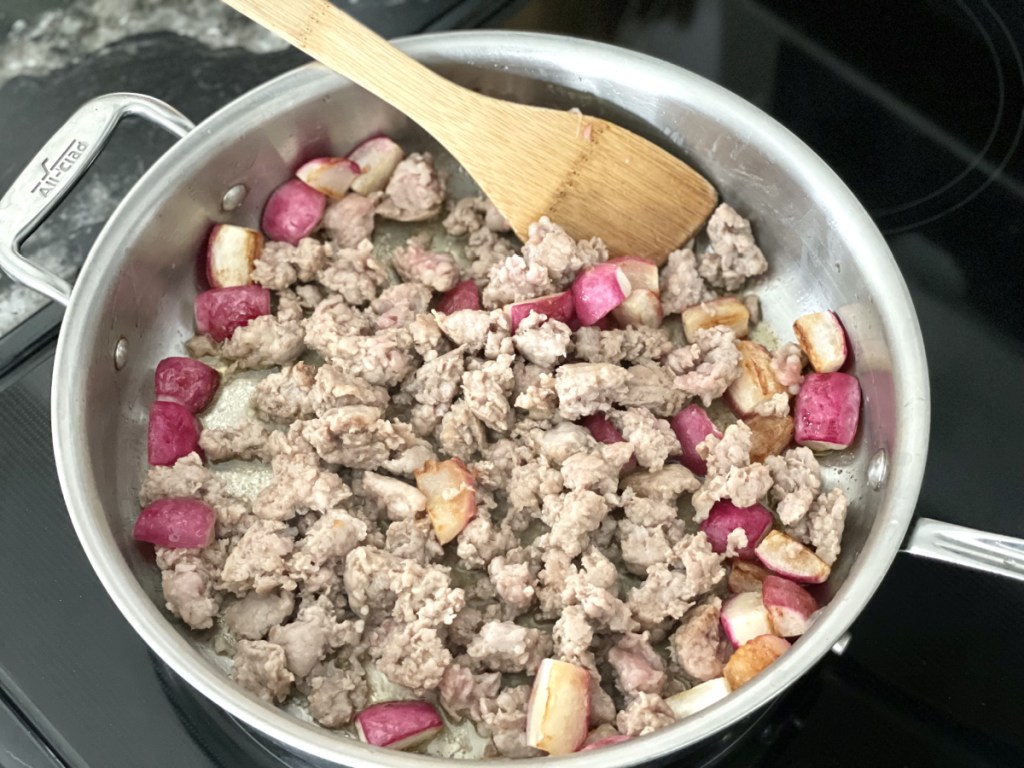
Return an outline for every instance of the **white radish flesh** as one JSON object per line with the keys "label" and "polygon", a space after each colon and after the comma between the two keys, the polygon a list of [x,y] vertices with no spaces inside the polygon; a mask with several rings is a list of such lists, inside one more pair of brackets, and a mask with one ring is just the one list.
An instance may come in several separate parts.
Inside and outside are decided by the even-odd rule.
{"label": "white radish flesh", "polygon": [[361,711],[355,718],[356,729],[361,740],[372,745],[401,750],[408,749],[418,746],[435,737],[443,727],[443,722],[437,710],[428,702],[416,700],[383,702],[371,706]]}
{"label": "white radish flesh", "polygon": [[478,287],[473,280],[463,280],[442,295],[436,307],[437,311],[447,315],[464,309],[479,310],[481,306]]}
{"label": "white radish flesh", "polygon": [[304,163],[296,172],[296,177],[308,186],[334,200],[339,200],[347,193],[353,182],[360,175],[361,170],[358,164],[349,158],[335,157],[319,157]]}
{"label": "white radish flesh", "polygon": [[150,406],[147,439],[148,461],[151,466],[171,466],[180,458],[194,451],[200,453],[199,444],[200,429],[197,420],[191,411],[180,403],[165,401],[157,401]]}
{"label": "white radish flesh", "polygon": [[743,529],[748,543],[737,550],[736,555],[742,559],[754,559],[754,548],[771,528],[773,523],[771,512],[758,503],[746,508],[738,507],[728,500],[720,500],[713,505],[708,517],[700,525],[700,530],[704,532],[714,552],[723,553],[727,551],[729,535],[736,529]]}
{"label": "white radish flesh", "polygon": [[259,257],[262,251],[264,240],[263,234],[253,229],[227,224],[217,224],[212,229],[208,240],[206,252],[206,271],[207,279],[211,287],[218,288],[247,285],[251,283],[251,275],[254,261]]}
{"label": "white radish flesh", "polygon": [[188,357],[168,357],[158,363],[155,374],[155,392],[157,400],[166,400],[179,403],[194,413],[204,410],[211,402],[219,386],[220,374],[208,365]]}
{"label": "white radish flesh", "polygon": [[514,333],[522,321],[533,312],[544,315],[550,319],[555,319],[567,324],[571,323],[575,316],[575,304],[573,294],[570,290],[508,305],[511,332]]}
{"label": "white radish flesh", "polygon": [[660,295],[660,288],[658,267],[653,261],[632,255],[625,255],[609,260],[608,263],[617,265],[623,271],[633,290],[647,290],[652,292],[656,295]]}
{"label": "white radish flesh", "polygon": [[720,615],[722,627],[727,637],[734,647],[738,648],[755,637],[765,634],[771,634],[773,630],[760,592],[742,592],[723,602]]}
{"label": "white radish flesh", "polygon": [[664,701],[671,709],[677,721],[681,720],[706,708],[726,697],[731,691],[729,684],[724,678],[720,677],[703,682],[688,689],[668,697]]}
{"label": "white radish flesh", "polygon": [[801,316],[793,324],[793,329],[800,347],[816,372],[822,373],[838,371],[847,359],[847,344],[846,335],[840,320],[834,312],[826,311]]}
{"label": "white radish flesh", "polygon": [[796,443],[816,451],[846,449],[853,441],[858,430],[861,396],[859,383],[855,376],[843,373],[807,374],[796,398],[794,409],[794,430]]}
{"label": "white radish flesh", "polygon": [[826,582],[830,573],[830,566],[819,558],[814,552],[800,542],[781,532],[772,530],[755,549],[755,553],[761,564],[774,573],[799,583],[816,584]]}
{"label": "white radish flesh", "polygon": [[461,459],[453,458],[442,462],[428,461],[414,473],[416,485],[426,498],[427,513],[439,542],[443,545],[454,539],[477,513],[475,479]]}
{"label": "white radish flesh", "polygon": [[663,322],[664,313],[658,293],[645,289],[639,289],[633,288],[629,296],[618,306],[612,310],[612,316],[623,326],[659,328]]}
{"label": "white radish flesh", "polygon": [[376,136],[364,141],[349,153],[348,158],[359,166],[361,173],[351,184],[352,191],[365,196],[384,189],[398,164],[404,158],[404,152],[400,146],[388,137]]}
{"label": "white radish flesh", "polygon": [[593,325],[622,303],[630,295],[631,289],[630,283],[620,268],[614,264],[602,263],[586,269],[577,276],[572,285],[572,294],[574,299],[576,315],[583,327]]}
{"label": "white radish flesh", "polygon": [[738,337],[744,337],[749,333],[750,313],[746,305],[738,298],[730,296],[699,303],[682,311],[681,316],[685,336],[689,343],[693,343],[696,338],[697,331],[719,325],[727,326],[735,332]]}
{"label": "white radish flesh", "polygon": [[729,386],[725,394],[726,403],[737,416],[744,417],[754,414],[757,406],[776,394],[785,393],[784,388],[777,380],[771,366],[772,356],[763,345],[745,340],[735,342],[740,353],[740,374]]}
{"label": "white radish flesh", "polygon": [[216,514],[214,510],[199,500],[191,498],[170,498],[156,501],[144,508],[137,519],[133,528],[133,539],[168,548],[201,548],[209,545],[214,537]]}
{"label": "white radish flesh", "polygon": [[775,634],[784,637],[797,637],[803,635],[809,626],[810,618],[819,607],[815,598],[802,587],[790,580],[774,575],[768,575],[762,583],[762,593],[763,601]]}
{"label": "white radish flesh", "polygon": [[236,328],[246,325],[252,319],[270,313],[270,291],[264,287],[252,285],[208,290],[198,294],[195,299],[195,316],[197,332],[207,334],[216,341],[222,341],[230,337]]}
{"label": "white radish flesh", "polygon": [[585,668],[563,661],[547,658],[540,663],[533,685],[527,711],[526,737],[529,745],[553,755],[569,754],[578,750],[584,743],[588,734],[590,701],[590,674]]}
{"label": "white radish flesh", "polygon": [[784,639],[770,634],[765,634],[752,639],[742,647],[736,650],[723,669],[723,675],[731,689],[735,690],[750,681],[790,649],[790,643]]}
{"label": "white radish flesh", "polygon": [[261,227],[266,236],[272,240],[287,242],[295,246],[303,238],[308,236],[318,228],[326,206],[327,197],[298,179],[291,179],[274,190],[269,197],[262,214]]}
{"label": "white radish flesh", "polygon": [[707,465],[705,459],[701,457],[696,447],[710,435],[721,438],[722,434],[709,418],[706,411],[700,405],[691,404],[675,415],[670,422],[673,430],[681,446],[680,463],[698,475],[703,476],[707,475]]}

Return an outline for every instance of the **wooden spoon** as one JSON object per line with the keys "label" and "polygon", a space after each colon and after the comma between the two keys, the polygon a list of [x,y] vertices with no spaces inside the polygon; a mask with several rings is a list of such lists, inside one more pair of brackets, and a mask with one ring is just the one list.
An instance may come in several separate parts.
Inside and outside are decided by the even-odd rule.
{"label": "wooden spoon", "polygon": [[408,115],[448,149],[507,218],[518,236],[525,241],[529,224],[545,214],[578,239],[599,235],[614,253],[630,253],[663,262],[668,253],[690,238],[705,222],[717,202],[717,193],[707,180],[667,151],[608,121],[574,113],[513,103],[481,95],[448,81],[405,54],[326,0],[224,0],[227,4]]}

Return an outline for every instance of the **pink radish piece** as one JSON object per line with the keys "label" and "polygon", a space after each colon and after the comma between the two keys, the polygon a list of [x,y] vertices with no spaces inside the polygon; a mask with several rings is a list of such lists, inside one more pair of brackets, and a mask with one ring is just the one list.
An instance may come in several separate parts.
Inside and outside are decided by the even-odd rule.
{"label": "pink radish piece", "polygon": [[360,739],[364,742],[372,745],[401,750],[408,749],[424,743],[435,737],[443,727],[443,722],[437,710],[428,702],[415,700],[381,702],[368,707],[355,716],[355,724]]}
{"label": "pink radish piece", "polygon": [[574,300],[576,314],[583,326],[591,326],[618,306],[630,295],[631,287],[625,275],[618,266],[608,263],[601,263],[586,269],[577,276],[572,285],[572,293]]}
{"label": "pink radish piece", "polygon": [[789,642],[782,638],[769,634],[765,634],[752,639],[742,647],[737,649],[726,664],[723,672],[723,676],[732,690],[736,690],[748,682],[788,651],[791,646]]}
{"label": "pink radish piece", "polygon": [[751,591],[737,594],[723,602],[720,615],[722,627],[727,637],[734,647],[738,648],[750,640],[760,635],[774,633],[760,592]]}
{"label": "pink radish piece", "polygon": [[746,340],[738,340],[736,345],[740,352],[740,374],[729,386],[725,394],[726,403],[737,416],[743,417],[752,415],[759,404],[769,399],[775,394],[784,393],[785,389],[778,382],[771,367],[772,356],[762,345]]}
{"label": "pink radish piece", "polygon": [[796,398],[794,409],[794,422],[795,442],[816,451],[845,449],[853,442],[858,429],[861,395],[859,382],[854,376],[843,373],[808,373]]}
{"label": "pink radish piece", "polygon": [[720,500],[714,504],[707,519],[700,524],[700,530],[704,532],[714,552],[723,553],[727,550],[729,536],[737,527],[744,530],[748,543],[737,551],[737,557],[747,560],[755,559],[754,548],[772,527],[773,519],[769,510],[757,503],[747,508],[736,507],[730,500]]}
{"label": "pink radish piece", "polygon": [[596,749],[624,742],[630,740],[631,736],[620,734],[608,736],[583,747],[578,751],[584,751]]}
{"label": "pink radish piece", "polygon": [[545,315],[550,319],[554,319],[569,324],[575,315],[575,305],[573,292],[565,291],[509,305],[510,328],[514,334],[520,322],[533,312]]}
{"label": "pink radish piece", "polygon": [[[627,442],[619,429],[602,413],[598,412],[583,418],[580,423],[589,430],[592,436],[600,443],[609,444]],[[625,474],[636,468],[637,463],[634,455],[622,468],[621,474]]]}
{"label": "pink radish piece", "polygon": [[270,291],[262,286],[251,285],[207,290],[197,295],[195,299],[195,317],[197,331],[202,334],[208,334],[216,341],[222,341],[230,337],[236,328],[246,325],[252,319],[270,313]]}
{"label": "pink radish piece", "polygon": [[847,343],[845,331],[837,315],[830,310],[801,316],[793,324],[794,333],[801,348],[816,372],[823,373],[838,371],[846,361],[847,353]]}
{"label": "pink radish piece", "polygon": [[543,750],[552,755],[568,754],[577,751],[584,743],[588,734],[590,701],[590,674],[585,668],[563,661],[547,658],[542,660],[534,680],[527,711],[526,737],[529,745]]}
{"label": "pink radish piece", "polygon": [[296,177],[308,186],[334,200],[341,199],[348,191],[356,177],[360,175],[361,169],[357,163],[348,158],[334,157],[319,157],[304,163],[296,172]]}
{"label": "pink radish piece", "polygon": [[206,252],[206,273],[209,284],[215,288],[250,285],[253,263],[261,254],[264,241],[263,234],[255,230],[229,224],[217,224],[212,229],[208,240]]}
{"label": "pink radish piece", "polygon": [[272,240],[287,242],[294,245],[317,229],[319,225],[326,206],[327,197],[298,179],[290,179],[272,192],[263,210],[261,227],[266,236]]}
{"label": "pink radish piece", "polygon": [[658,293],[645,289],[639,289],[633,288],[627,299],[612,311],[612,316],[624,326],[659,328],[662,323],[664,314]]}
{"label": "pink radish piece", "polygon": [[219,386],[220,374],[209,366],[197,360],[185,357],[168,357],[158,363],[155,374],[155,393],[158,400],[166,400],[178,403],[193,413],[201,411],[210,404]]}
{"label": "pink radish piece", "polygon": [[823,561],[811,550],[800,542],[781,532],[772,530],[754,550],[759,561],[768,569],[776,574],[800,583],[816,584],[825,582],[830,574],[830,566]]}
{"label": "pink radish piece", "polygon": [[214,537],[216,514],[214,510],[199,500],[191,498],[170,498],[155,501],[142,510],[134,525],[133,536],[135,540],[149,542],[161,547],[174,548],[201,548],[210,544]]}
{"label": "pink radish piece", "polygon": [[744,337],[748,334],[750,315],[749,310],[741,300],[733,296],[729,296],[711,300],[684,309],[681,314],[681,318],[686,339],[690,344],[695,341],[697,331],[703,328],[709,328],[719,325],[725,325],[734,331],[738,337]]}
{"label": "pink radish piece", "polygon": [[724,698],[732,691],[725,678],[718,677],[701,683],[688,689],[668,697],[665,702],[671,709],[677,721],[689,716],[708,707]]}
{"label": "pink radish piece", "polygon": [[729,560],[730,566],[728,580],[729,591],[734,594],[745,592],[760,592],[762,588],[762,581],[772,573],[759,564],[738,559]]}
{"label": "pink radish piece", "polygon": [[652,261],[640,257],[628,255],[610,259],[608,263],[617,265],[623,271],[633,290],[648,290],[660,296],[659,274],[657,265]]}
{"label": "pink radish piece", "polygon": [[478,287],[473,280],[463,280],[442,295],[436,307],[437,311],[447,315],[464,309],[479,310],[481,305]]}
{"label": "pink radish piece", "polygon": [[670,422],[673,430],[682,448],[679,462],[698,475],[703,476],[707,475],[707,467],[706,462],[697,451],[697,446],[711,434],[720,439],[722,434],[709,418],[704,408],[696,404],[691,404],[675,415]]}
{"label": "pink radish piece", "polygon": [[[609,314],[597,321],[591,326],[600,330],[615,330],[620,328],[619,324],[612,314]],[[573,317],[567,324],[573,332],[584,326],[574,314]]]}
{"label": "pink radish piece", "polygon": [[196,418],[188,408],[175,402],[157,401],[152,404],[149,412],[148,435],[148,461],[151,466],[171,466],[180,458],[194,451],[200,453],[199,444],[200,429]]}
{"label": "pink radish piece", "polygon": [[402,148],[388,137],[377,136],[364,141],[349,153],[348,159],[354,161],[359,167],[362,173],[352,182],[351,189],[358,194],[367,195],[384,189],[393,172],[404,156]]}
{"label": "pink radish piece", "polygon": [[775,634],[787,638],[800,636],[807,630],[811,616],[819,607],[816,600],[804,588],[789,580],[775,575],[769,575],[764,580],[762,586],[763,601]]}

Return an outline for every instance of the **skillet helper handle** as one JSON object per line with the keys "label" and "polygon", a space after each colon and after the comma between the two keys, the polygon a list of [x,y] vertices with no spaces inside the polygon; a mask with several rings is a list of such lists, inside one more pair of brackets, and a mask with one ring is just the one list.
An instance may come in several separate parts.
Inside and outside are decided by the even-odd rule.
{"label": "skillet helper handle", "polygon": [[990,533],[922,517],[917,521],[905,549],[908,553],[1019,580],[1024,580],[1024,540],[1002,535]]}
{"label": "skillet helper handle", "polygon": [[100,154],[116,125],[125,117],[134,115],[148,120],[179,138],[185,136],[195,125],[174,108],[159,100],[142,94],[114,93],[93,98],[78,109],[40,150],[0,200],[0,269],[14,280],[64,305],[70,300],[71,287],[68,282],[24,258],[19,248],[53,211]]}

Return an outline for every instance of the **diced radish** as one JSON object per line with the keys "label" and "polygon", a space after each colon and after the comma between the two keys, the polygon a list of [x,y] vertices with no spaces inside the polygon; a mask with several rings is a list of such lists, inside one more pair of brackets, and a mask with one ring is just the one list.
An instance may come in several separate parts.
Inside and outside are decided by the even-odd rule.
{"label": "diced radish", "polygon": [[393,172],[404,156],[402,148],[388,137],[377,136],[364,141],[349,153],[348,158],[359,166],[361,173],[352,183],[351,190],[364,196],[384,189]]}
{"label": "diced radish", "polygon": [[658,266],[653,261],[632,255],[625,255],[609,260],[609,263],[614,264],[620,267],[628,280],[633,290],[646,290],[660,296],[660,290]]}
{"label": "diced radish", "polygon": [[174,548],[203,548],[213,541],[216,518],[216,512],[203,502],[192,498],[169,498],[155,501],[142,510],[135,523],[132,536],[135,540],[149,542],[161,547]]}
{"label": "diced radish", "polygon": [[147,443],[149,464],[155,466],[171,466],[180,458],[194,451],[200,453],[199,444],[200,428],[194,415],[189,409],[179,403],[167,401],[157,401],[152,404],[149,412],[148,435]]}
{"label": "diced radish", "polygon": [[858,429],[861,394],[859,382],[854,376],[844,373],[808,373],[796,398],[794,410],[795,440],[798,445],[806,446],[816,451],[845,449],[853,442]]}
{"label": "diced radish", "polygon": [[752,415],[759,404],[775,395],[786,391],[777,380],[771,367],[772,356],[762,345],[746,340],[736,341],[740,354],[740,374],[729,386],[725,394],[726,401],[732,411],[738,416],[743,417]]}
{"label": "diced radish", "polygon": [[671,709],[677,721],[681,720],[708,707],[726,697],[731,691],[729,684],[723,677],[717,677],[666,698],[665,702]]}
{"label": "diced radish", "polygon": [[624,326],[657,328],[661,326],[664,314],[658,292],[634,288],[626,299],[619,306],[612,310],[612,316]]}
{"label": "diced radish", "polygon": [[597,749],[631,740],[631,736],[620,734],[615,734],[601,739],[583,747],[578,751],[584,751]]}
{"label": "diced radish", "polygon": [[236,328],[246,325],[252,319],[270,313],[270,291],[262,286],[251,285],[226,288],[211,289],[198,294],[195,299],[195,317],[197,331],[202,334],[208,334],[216,341],[222,341],[230,337]]}
{"label": "diced radish", "polygon": [[310,187],[328,197],[335,200],[341,199],[349,190],[355,178],[360,175],[361,170],[358,164],[349,158],[333,157],[319,157],[304,163],[296,172],[296,177]]}
{"label": "diced radish", "polygon": [[255,230],[229,224],[217,224],[212,229],[208,240],[206,252],[206,273],[209,284],[215,288],[250,285],[253,263],[261,254],[264,241],[263,234]]}
{"label": "diced radish", "polygon": [[272,240],[286,242],[295,245],[318,228],[326,206],[327,197],[298,179],[291,179],[274,190],[271,194],[263,210],[261,227],[266,236]]}
{"label": "diced radish", "polygon": [[422,744],[434,738],[443,728],[443,721],[434,706],[427,702],[416,700],[384,702],[372,705],[358,713],[355,718],[356,730],[361,740],[372,745],[401,750],[408,749]]}
{"label": "diced radish", "polygon": [[763,601],[775,634],[787,638],[800,636],[807,630],[811,616],[819,607],[815,598],[802,587],[787,579],[770,574],[764,580],[762,586]]}
{"label": "diced radish", "polygon": [[442,295],[438,302],[436,310],[444,314],[450,314],[464,309],[477,310],[481,308],[479,290],[474,280],[468,279],[460,282]]}
{"label": "diced radish", "polygon": [[830,566],[819,558],[816,554],[803,544],[784,533],[773,529],[755,549],[756,556],[764,566],[774,573],[800,583],[815,584],[826,582],[830,573]]}
{"label": "diced radish", "polygon": [[723,602],[720,615],[722,627],[727,637],[734,647],[738,648],[753,638],[765,634],[771,634],[773,630],[760,592],[749,591],[737,594]]}
{"label": "diced radish", "polygon": [[583,326],[589,326],[594,324],[622,303],[631,293],[630,283],[621,269],[614,264],[602,263],[588,268],[578,275],[572,285],[572,293],[574,300],[576,314]]}
{"label": "diced radish", "polygon": [[691,404],[675,415],[671,421],[671,426],[681,446],[680,463],[698,475],[705,476],[707,472],[706,462],[697,451],[697,446],[712,434],[721,439],[722,434],[709,418],[704,408],[697,404]]}
{"label": "diced radish", "polygon": [[767,416],[755,415],[742,419],[752,431],[750,458],[752,462],[763,462],[768,455],[778,455],[788,447],[793,440],[794,424],[792,417],[788,416]]}
{"label": "diced radish", "polygon": [[737,689],[751,680],[785,653],[791,646],[789,642],[782,638],[770,634],[766,634],[755,638],[736,650],[724,667],[723,675],[732,690]]}
{"label": "diced radish", "polygon": [[[580,423],[589,430],[592,436],[600,443],[609,444],[627,442],[619,429],[601,412],[597,412],[582,419]],[[621,474],[625,474],[636,468],[637,464],[635,455],[622,467]]]}
{"label": "diced radish", "polygon": [[568,324],[575,315],[575,305],[573,293],[569,291],[564,291],[512,304],[508,306],[511,330],[514,334],[520,322],[533,311],[551,318]]}
{"label": "diced radish", "polygon": [[837,315],[831,311],[824,311],[801,316],[793,324],[793,329],[800,347],[816,372],[825,373],[838,371],[846,361],[847,353],[847,343],[845,331]]}
{"label": "diced radish", "polygon": [[729,560],[730,566],[728,580],[728,587],[731,593],[736,594],[744,592],[760,592],[763,580],[772,573],[757,563],[738,559]]}
{"label": "diced radish", "polygon": [[194,414],[201,411],[210,404],[219,386],[221,376],[216,370],[201,362],[187,357],[168,357],[158,363],[155,374],[155,392],[157,400],[167,400],[181,404]]}
{"label": "diced radish", "polygon": [[688,342],[693,343],[696,338],[697,331],[704,328],[710,328],[719,325],[725,325],[734,331],[738,337],[744,337],[748,334],[750,318],[749,309],[739,298],[731,296],[711,300],[689,307],[682,311],[681,316],[684,332]]}
{"label": "diced radish", "polygon": [[417,486],[427,499],[427,513],[439,542],[443,545],[454,539],[475,515],[477,510],[476,501],[475,478],[460,458],[453,458],[442,462],[428,461],[414,473]]}
{"label": "diced radish", "polygon": [[533,685],[527,711],[526,735],[528,744],[554,755],[568,754],[577,751],[584,743],[588,734],[591,676],[585,668],[563,661],[547,658],[541,661]]}
{"label": "diced radish", "polygon": [[754,559],[754,548],[772,526],[773,519],[770,511],[758,503],[746,508],[737,507],[730,500],[720,500],[714,504],[707,518],[700,524],[700,528],[705,534],[714,552],[723,553],[727,551],[729,535],[737,528],[744,529],[748,544],[737,550],[737,556],[742,559]]}
{"label": "diced radish", "polygon": [[[600,319],[591,326],[600,330],[615,330],[620,328],[619,323],[611,313]],[[566,323],[573,332],[584,326],[574,314],[571,320]]]}

